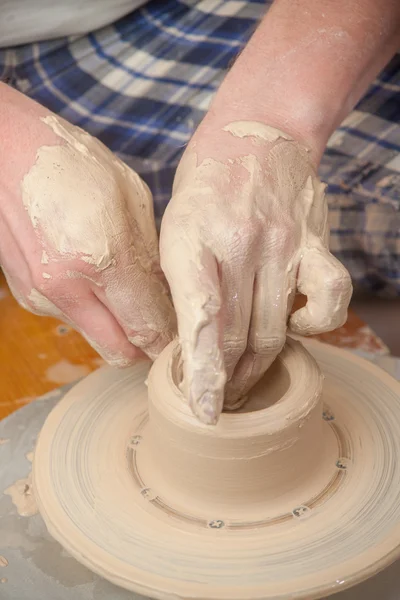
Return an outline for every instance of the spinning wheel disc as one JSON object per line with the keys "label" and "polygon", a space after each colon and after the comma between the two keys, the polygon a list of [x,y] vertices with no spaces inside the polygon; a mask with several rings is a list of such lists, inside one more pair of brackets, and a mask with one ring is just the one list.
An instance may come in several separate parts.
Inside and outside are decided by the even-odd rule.
{"label": "spinning wheel disc", "polygon": [[189,505],[185,514],[164,500],[161,492],[148,486],[138,458],[146,436],[148,406],[146,381],[148,366],[142,363],[122,372],[106,367],[92,374],[72,389],[50,414],[39,437],[34,460],[34,487],[40,511],[52,535],[81,563],[117,585],[157,599],[279,600],[320,598],[360,582],[394,561],[400,554],[400,385],[380,369],[344,351],[310,340],[303,344],[315,358],[325,376],[323,393],[325,435],[336,441],[335,454],[328,485],[310,498],[297,496],[294,489],[291,511],[277,505],[274,517],[241,527],[219,511],[205,519],[196,518]]}

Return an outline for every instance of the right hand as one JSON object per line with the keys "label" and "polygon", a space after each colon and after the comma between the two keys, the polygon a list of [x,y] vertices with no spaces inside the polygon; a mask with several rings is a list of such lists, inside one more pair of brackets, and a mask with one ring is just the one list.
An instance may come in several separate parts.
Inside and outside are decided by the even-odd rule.
{"label": "right hand", "polygon": [[22,306],[34,313],[57,317],[79,330],[105,360],[118,366],[126,366],[143,353],[153,360],[174,336],[175,318],[167,287],[159,265],[158,241],[154,220],[151,194],[144,182],[97,139],[66,122],[17,92],[0,83],[1,115],[6,114],[0,165],[2,176],[0,184],[0,262],[12,292]]}
{"label": "right hand", "polygon": [[[328,250],[327,206],[324,190],[306,149],[291,137],[261,123],[238,121],[225,129],[206,118],[185,151],[176,174],[172,198],[163,218],[161,236],[161,264],[169,283],[177,315],[183,362],[184,388],[193,411],[204,423],[215,424],[223,408],[234,409],[243,404],[247,393],[267,370],[284,345],[288,321],[293,332],[309,335],[335,329],[345,322],[352,289],[349,273]],[[307,296],[307,304],[289,318],[296,290]]]}

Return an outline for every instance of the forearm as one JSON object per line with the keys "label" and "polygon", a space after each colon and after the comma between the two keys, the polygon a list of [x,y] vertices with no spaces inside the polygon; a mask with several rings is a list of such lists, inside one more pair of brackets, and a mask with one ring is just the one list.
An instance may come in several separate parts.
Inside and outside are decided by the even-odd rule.
{"label": "forearm", "polygon": [[4,83],[0,83],[0,130],[1,134],[0,153],[0,203],[11,196],[3,192],[7,190],[13,194],[18,191],[23,177],[29,169],[35,162],[38,149],[44,145],[52,145],[60,143],[59,139],[41,119],[50,113],[47,109]]}
{"label": "forearm", "polygon": [[283,129],[310,147],[314,161],[318,162],[330,135],[352,109],[379,72],[398,49],[400,40],[400,3],[395,0],[289,0],[275,0],[272,7],[225,79],[211,106],[205,125],[216,122],[222,125],[237,119],[259,121]]}

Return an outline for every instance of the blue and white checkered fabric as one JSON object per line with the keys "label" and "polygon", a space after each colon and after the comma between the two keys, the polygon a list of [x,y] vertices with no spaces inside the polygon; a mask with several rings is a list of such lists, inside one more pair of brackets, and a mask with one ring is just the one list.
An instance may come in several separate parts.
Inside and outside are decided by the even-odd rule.
{"label": "blue and white checkered fabric", "polygon": [[[154,0],[110,26],[84,36],[34,44],[0,50],[0,75],[1,79],[99,138],[148,181],[154,195],[158,222],[169,199],[174,173],[184,147],[205,112],[227,69],[250,36],[268,6],[263,0]],[[330,141],[321,165],[320,175],[328,184],[332,251],[348,268],[357,287],[388,295],[400,295],[400,53],[392,60]]]}

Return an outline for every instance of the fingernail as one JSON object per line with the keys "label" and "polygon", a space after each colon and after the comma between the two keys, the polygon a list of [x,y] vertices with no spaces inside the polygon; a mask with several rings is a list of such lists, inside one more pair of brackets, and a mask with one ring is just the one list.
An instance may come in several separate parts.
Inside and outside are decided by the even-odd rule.
{"label": "fingernail", "polygon": [[195,400],[192,397],[190,404],[192,409],[194,413],[201,422],[207,425],[216,425],[218,421],[221,411],[218,406],[219,403],[216,395],[210,392],[206,392]]}

